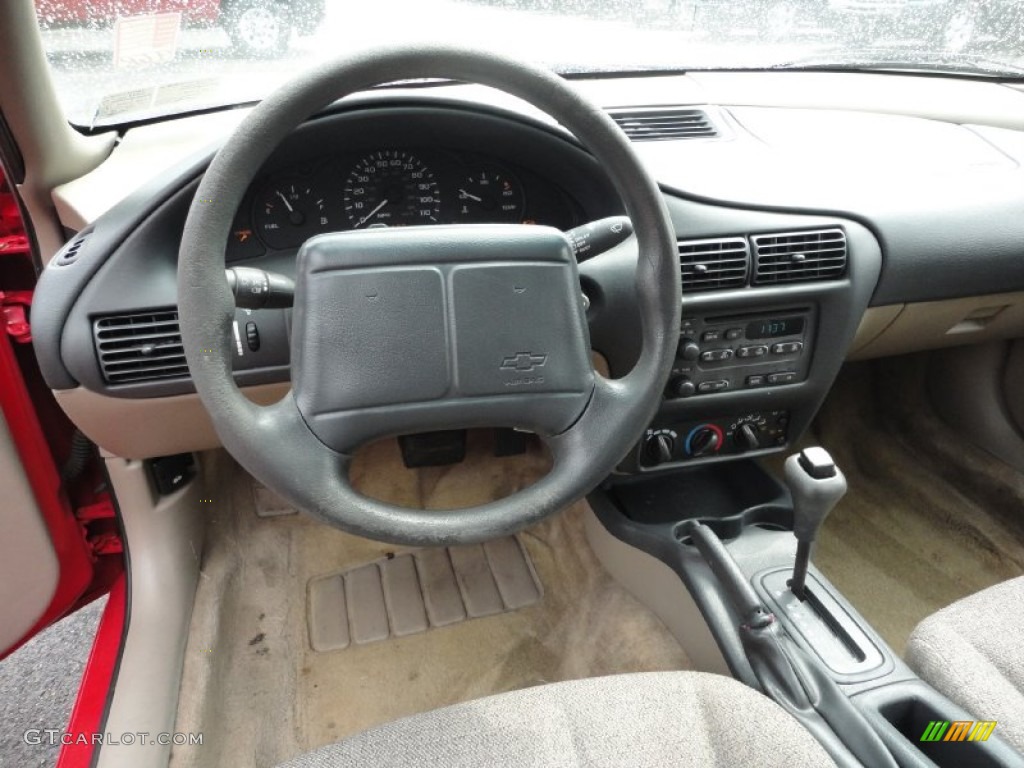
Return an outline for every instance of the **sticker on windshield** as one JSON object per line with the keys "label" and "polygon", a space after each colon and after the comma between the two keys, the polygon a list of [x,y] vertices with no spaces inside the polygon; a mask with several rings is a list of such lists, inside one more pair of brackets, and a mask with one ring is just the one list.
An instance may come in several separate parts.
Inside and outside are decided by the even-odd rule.
{"label": "sticker on windshield", "polygon": [[115,69],[151,64],[164,64],[174,60],[177,50],[179,33],[181,25],[181,14],[176,11],[156,14],[124,17],[117,18],[114,28],[114,41],[113,60]]}
{"label": "sticker on windshield", "polygon": [[117,115],[125,115],[131,113],[147,113],[157,108],[169,105],[187,103],[191,105],[204,103],[212,98],[218,91],[218,84],[215,78],[202,79],[178,83],[173,83],[115,93],[104,97],[97,106],[93,122]]}

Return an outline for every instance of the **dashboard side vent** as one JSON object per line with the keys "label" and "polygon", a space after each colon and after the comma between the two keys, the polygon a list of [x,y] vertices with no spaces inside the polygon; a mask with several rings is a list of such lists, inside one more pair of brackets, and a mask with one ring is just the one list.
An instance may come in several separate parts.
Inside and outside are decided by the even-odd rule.
{"label": "dashboard side vent", "polygon": [[81,250],[91,234],[91,230],[86,232],[81,233],[70,242],[57,254],[52,263],[57,266],[67,266],[73,264],[78,258]]}
{"label": "dashboard side vent", "polygon": [[609,114],[632,141],[658,141],[720,137],[721,133],[706,111],[700,108],[667,107],[641,107],[609,110]]}
{"label": "dashboard side vent", "polygon": [[185,377],[189,375],[180,334],[177,311],[168,311],[104,317],[95,320],[93,326],[94,341],[104,379],[110,384],[135,383]]}
{"label": "dashboard side vent", "polygon": [[684,293],[689,292],[730,289],[746,286],[750,259],[749,247],[745,238],[735,238],[682,241],[678,243],[683,289]]}
{"label": "dashboard side vent", "polygon": [[844,275],[847,264],[847,246],[845,234],[841,229],[824,230],[753,236],[755,264],[754,284],[761,285],[836,279]]}

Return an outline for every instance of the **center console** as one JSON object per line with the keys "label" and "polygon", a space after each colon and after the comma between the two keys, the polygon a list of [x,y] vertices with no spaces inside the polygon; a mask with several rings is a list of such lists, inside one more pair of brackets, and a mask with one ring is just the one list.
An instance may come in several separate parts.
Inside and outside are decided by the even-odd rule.
{"label": "center console", "polygon": [[[808,449],[786,461],[786,486],[753,461],[739,459],[713,466],[695,466],[652,476],[615,478],[587,498],[602,533],[668,566],[681,581],[699,613],[696,623],[705,624],[731,675],[773,698],[814,734],[839,766],[919,767],[1024,765],[1024,759],[994,732],[982,740],[941,741],[924,738],[933,722],[968,722],[976,719],[919,679],[829,580],[807,562],[818,527],[845,490],[845,479],[822,449]],[[606,568],[641,599],[645,596],[627,571],[637,568],[639,561],[601,557]],[[692,616],[680,641],[694,659],[708,655]],[[665,605],[649,604],[660,616]],[[606,545],[594,545],[595,552],[607,551]],[[687,649],[687,638],[697,646]]]}
{"label": "center console", "polygon": [[[613,476],[588,497],[593,514],[586,522],[590,545],[612,575],[663,619],[701,669],[723,671],[770,696],[815,735],[838,765],[878,768],[961,765],[1020,766],[1021,758],[1001,739],[950,744],[925,739],[929,722],[974,719],[918,678],[809,559],[818,525],[845,489],[845,481],[823,452],[787,461],[786,487],[764,471],[755,459],[789,450],[805,434],[840,370],[882,273],[882,252],[877,238],[858,222],[834,217],[725,208],[669,196],[665,198],[677,232],[687,234],[678,244],[683,291],[675,359],[657,410]],[[604,358],[612,377],[624,376],[638,361],[642,328],[630,282],[637,270],[637,253],[623,246],[579,265],[593,349]]]}

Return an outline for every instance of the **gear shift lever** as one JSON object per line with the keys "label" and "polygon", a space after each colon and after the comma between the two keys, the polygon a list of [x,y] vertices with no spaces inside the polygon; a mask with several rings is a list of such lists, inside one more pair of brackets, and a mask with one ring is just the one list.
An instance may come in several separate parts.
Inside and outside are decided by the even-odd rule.
{"label": "gear shift lever", "polygon": [[786,459],[784,472],[785,480],[794,501],[794,531],[798,544],[790,588],[796,597],[803,601],[806,597],[805,583],[812,547],[822,524],[829,513],[847,491],[846,479],[827,451],[819,447],[810,447]]}

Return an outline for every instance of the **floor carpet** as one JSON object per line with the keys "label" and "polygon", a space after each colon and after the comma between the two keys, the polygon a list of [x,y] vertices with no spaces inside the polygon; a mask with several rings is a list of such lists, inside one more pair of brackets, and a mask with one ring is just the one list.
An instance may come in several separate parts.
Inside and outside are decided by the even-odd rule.
{"label": "floor carpet", "polygon": [[927,357],[916,356],[849,365],[844,370],[804,443],[819,443],[830,451],[847,477],[850,490],[826,522],[813,560],[900,654],[911,631],[922,618],[957,599],[1024,572],[1024,476],[978,447],[965,441],[936,416],[926,395]]}
{"label": "floor carpet", "polygon": [[[520,534],[543,588],[543,599],[527,607],[417,634],[325,653],[312,651],[307,626],[307,589],[311,579],[404,550],[341,533],[300,515],[257,517],[252,480],[222,453],[208,467],[217,489],[188,646],[176,730],[204,732],[202,747],[174,748],[171,766],[268,766],[377,724],[410,714],[490,694],[549,682],[622,672],[690,668],[689,660],[664,625],[606,574],[585,542],[580,504]],[[352,476],[367,494],[409,505],[456,506],[505,495],[542,472],[546,461],[538,453],[494,460],[485,434],[476,434],[466,462],[450,467],[409,472],[402,467],[395,443],[376,445],[363,455]]]}

